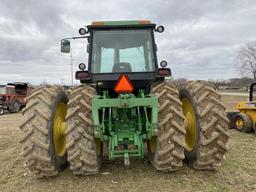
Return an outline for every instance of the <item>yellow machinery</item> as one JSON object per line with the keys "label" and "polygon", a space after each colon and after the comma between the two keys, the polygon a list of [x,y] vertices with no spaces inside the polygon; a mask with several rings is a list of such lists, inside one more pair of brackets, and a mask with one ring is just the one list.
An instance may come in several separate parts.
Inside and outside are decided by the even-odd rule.
{"label": "yellow machinery", "polygon": [[239,113],[235,114],[233,120],[233,124],[234,128],[242,132],[252,132],[253,130],[256,131],[256,100],[254,97],[256,96],[254,93],[255,88],[254,87],[256,86],[256,82],[255,82],[250,85],[249,94],[249,101],[243,102],[239,102],[236,107],[239,111]]}

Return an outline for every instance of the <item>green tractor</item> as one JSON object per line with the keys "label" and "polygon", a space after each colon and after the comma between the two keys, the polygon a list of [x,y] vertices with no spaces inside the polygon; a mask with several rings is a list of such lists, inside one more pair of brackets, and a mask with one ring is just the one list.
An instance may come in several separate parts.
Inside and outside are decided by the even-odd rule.
{"label": "green tractor", "polygon": [[94,22],[86,27],[79,30],[81,36],[62,39],[61,44],[61,52],[70,53],[70,39],[87,39],[88,65],[81,63],[76,74],[76,79],[80,81],[82,85],[72,90],[68,97],[62,87],[47,85],[36,89],[28,99],[26,107],[23,111],[23,118],[20,128],[23,133],[21,140],[23,147],[23,155],[30,170],[40,177],[54,176],[64,169],[68,165],[75,175],[90,175],[99,173],[103,157],[103,150],[110,160],[123,158],[125,165],[129,165],[131,157],[144,159],[146,146],[148,159],[156,170],[164,172],[169,172],[180,169],[185,161],[193,169],[210,170],[219,167],[223,162],[228,140],[228,120],[225,114],[225,108],[221,101],[221,98],[212,85],[199,81],[194,81],[178,86],[170,79],[171,71],[167,66],[167,61],[161,61],[158,67],[157,56],[157,47],[154,36],[155,32],[162,33],[165,27],[154,24],[147,20],[138,21],[107,21]]}

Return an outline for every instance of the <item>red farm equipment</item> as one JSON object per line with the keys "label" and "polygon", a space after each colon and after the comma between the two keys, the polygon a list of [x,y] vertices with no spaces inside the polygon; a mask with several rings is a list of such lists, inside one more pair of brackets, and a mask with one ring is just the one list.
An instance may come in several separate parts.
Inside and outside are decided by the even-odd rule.
{"label": "red farm equipment", "polygon": [[12,113],[15,112],[19,112],[26,104],[26,99],[31,93],[32,86],[28,83],[14,82],[16,83],[9,83],[6,85],[0,85],[0,115],[2,115],[7,111]]}

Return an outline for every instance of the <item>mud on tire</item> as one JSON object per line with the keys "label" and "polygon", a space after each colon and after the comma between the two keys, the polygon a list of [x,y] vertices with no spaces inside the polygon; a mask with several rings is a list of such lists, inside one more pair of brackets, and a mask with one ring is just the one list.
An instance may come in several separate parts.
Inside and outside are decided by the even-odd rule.
{"label": "mud on tire", "polygon": [[178,91],[173,83],[168,82],[164,82],[152,86],[152,93],[155,93],[158,98],[159,107],[158,118],[158,134],[156,140],[156,149],[153,153],[148,146],[148,151],[150,160],[153,165],[157,170],[165,172],[172,171],[176,170],[183,166],[184,153],[185,141],[184,143],[185,138],[184,117],[182,112],[181,103],[179,99]]}
{"label": "mud on tire", "polygon": [[221,101],[221,97],[215,90],[213,86],[204,82],[198,81],[194,81],[186,84],[180,90],[180,95],[182,98],[182,92],[188,92],[193,99],[193,105],[197,112],[197,116],[198,130],[199,134],[196,146],[191,153],[186,151],[186,160],[190,166],[196,169],[214,169],[222,165],[225,158],[225,154],[228,150],[227,143],[229,137],[228,130],[228,125],[229,121],[226,116],[225,111],[225,107]]}
{"label": "mud on tire", "polygon": [[72,91],[70,95],[70,100],[68,104],[68,112],[66,117],[67,125],[67,131],[66,131],[68,143],[67,146],[68,160],[70,164],[70,168],[74,174],[79,175],[90,175],[97,174],[99,171],[101,163],[102,153],[97,155],[96,146],[96,142],[94,138],[93,128],[92,111],[92,97],[96,94],[96,90],[89,86],[81,86]]}
{"label": "mud on tire", "polygon": [[63,170],[67,164],[67,159],[66,154],[62,157],[56,156],[53,141],[52,131],[53,127],[54,116],[57,104],[57,103],[62,102],[67,103],[68,101],[67,96],[61,87],[55,86],[43,86],[45,87],[40,87],[34,90],[31,96],[28,98],[26,107],[23,110],[23,118],[21,123],[20,128],[22,132],[22,136],[20,141],[22,144],[22,154],[25,158],[25,162],[27,166],[36,176],[40,177],[44,177],[53,176],[57,175],[59,171]]}

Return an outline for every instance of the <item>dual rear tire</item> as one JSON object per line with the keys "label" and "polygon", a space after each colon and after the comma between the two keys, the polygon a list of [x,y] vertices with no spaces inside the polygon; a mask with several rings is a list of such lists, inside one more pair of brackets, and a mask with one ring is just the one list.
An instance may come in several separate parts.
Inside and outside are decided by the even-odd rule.
{"label": "dual rear tire", "polygon": [[227,144],[229,136],[228,131],[228,125],[229,121],[226,116],[225,107],[221,101],[221,97],[215,90],[213,86],[207,83],[198,81],[194,81],[188,83],[180,88],[179,93],[180,99],[182,103],[183,112],[185,117],[186,140],[185,160],[189,165],[195,169],[205,170],[209,170],[214,169],[222,165],[225,158],[225,154],[228,150]]}
{"label": "dual rear tire", "polygon": [[20,125],[20,128],[22,132],[22,136],[20,141],[22,144],[22,154],[25,158],[26,166],[38,177],[42,177],[55,176],[67,166],[67,154],[65,149],[66,141],[65,135],[63,132],[64,128],[61,123],[65,120],[66,110],[66,105],[68,101],[68,97],[67,96],[61,87],[55,86],[47,86],[43,87],[40,87],[35,90],[32,95],[28,98],[26,107],[23,110],[23,119]]}
{"label": "dual rear tire", "polygon": [[[153,92],[158,96],[159,104],[159,133],[156,139],[155,146],[151,145],[148,145],[150,157],[152,154],[152,148],[156,149],[153,160],[150,158],[152,163],[157,170],[171,171],[181,167],[184,159],[192,168],[197,169],[206,170],[214,169],[222,165],[225,154],[228,150],[227,143],[229,136],[227,132],[228,130],[228,120],[225,114],[225,108],[221,101],[220,95],[216,92],[212,86],[206,83],[198,81],[194,81],[181,86],[178,90],[173,84],[164,82],[152,88]],[[168,143],[161,143],[162,138],[167,139]],[[177,150],[179,153],[179,162],[176,158]],[[176,166],[169,166],[175,161]],[[159,168],[159,158],[162,166]],[[162,153],[166,156],[161,157]]]}
{"label": "dual rear tire", "polygon": [[71,93],[69,102],[66,92],[61,87],[55,86],[47,86],[36,89],[28,99],[26,107],[23,110],[23,120],[20,126],[22,132],[22,136],[20,141],[22,144],[22,154],[25,158],[27,167],[38,177],[42,177],[55,176],[67,166],[69,161],[70,167],[74,174],[83,175],[89,175],[98,173],[101,161],[102,153],[102,144],[94,139],[92,128],[93,130],[91,107],[92,98],[95,93],[95,89],[87,86],[78,88]]}
{"label": "dual rear tire", "polygon": [[96,91],[93,87],[87,86],[82,86],[84,87],[79,87],[72,91],[70,95],[70,99],[68,105],[68,110],[66,118],[67,124],[67,128],[66,133],[68,142],[67,145],[68,160],[70,164],[70,168],[74,174],[79,175],[93,175],[99,172],[102,160],[102,142],[94,138],[93,126],[92,111],[92,99],[95,94],[96,96]]}
{"label": "dual rear tire", "polygon": [[[66,93],[61,87],[55,86],[47,86],[36,89],[28,99],[26,108],[24,108],[23,113],[24,117],[20,127],[23,133],[21,141],[23,148],[23,156],[25,157],[27,166],[39,177],[54,176],[64,169],[70,163],[70,168],[74,174],[81,175],[90,175],[98,173],[102,162],[102,143],[94,138],[92,114],[91,106],[93,97],[96,93],[95,89],[89,86],[78,87],[70,93],[69,101]],[[192,167],[196,169],[213,169],[221,165],[224,159],[225,152],[228,150],[227,145],[228,136],[227,132],[228,126],[228,120],[225,115],[225,108],[220,100],[220,96],[210,85],[196,81],[187,84],[183,86],[178,90],[174,84],[165,82],[156,85],[152,88],[152,92],[158,97],[159,105],[158,119],[159,119],[157,136],[148,141],[148,152],[150,160],[155,168],[160,171],[166,172],[176,170],[182,167],[184,159]],[[65,127],[65,121],[68,127]]]}
{"label": "dual rear tire", "polygon": [[174,84],[164,82],[153,86],[152,91],[157,97],[159,106],[158,117],[158,132],[157,136],[148,141],[148,150],[149,158],[152,164],[157,171],[167,172],[176,170],[182,167],[183,165],[185,142],[185,136],[186,132],[183,124],[184,118],[181,108],[182,104],[179,99],[179,94]]}

